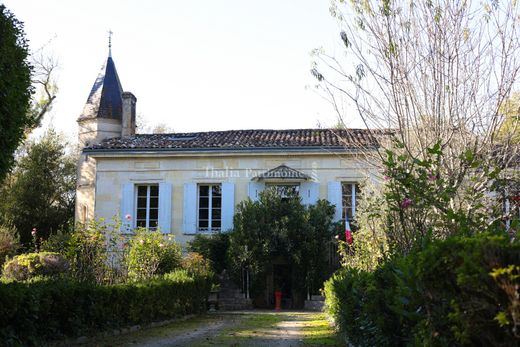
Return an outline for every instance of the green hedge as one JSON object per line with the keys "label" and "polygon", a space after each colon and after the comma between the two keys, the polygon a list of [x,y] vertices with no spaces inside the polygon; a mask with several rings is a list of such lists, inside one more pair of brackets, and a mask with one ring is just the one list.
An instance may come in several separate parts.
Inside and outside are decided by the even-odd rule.
{"label": "green hedge", "polygon": [[431,242],[423,251],[413,253],[405,257],[397,257],[386,262],[373,272],[366,272],[350,269],[340,269],[325,285],[326,305],[328,312],[335,320],[340,333],[347,341],[357,346],[514,346],[519,344],[513,333],[515,315],[518,324],[520,306],[517,295],[520,265],[520,243],[510,241],[507,236],[480,235],[476,237],[454,237],[444,241]]}
{"label": "green hedge", "polygon": [[146,323],[204,311],[210,283],[206,278],[189,276],[185,271],[180,270],[146,282],[105,286],[76,282],[69,279],[41,279],[25,282],[0,283],[0,340],[3,345],[37,345],[42,341],[83,335],[119,327]]}

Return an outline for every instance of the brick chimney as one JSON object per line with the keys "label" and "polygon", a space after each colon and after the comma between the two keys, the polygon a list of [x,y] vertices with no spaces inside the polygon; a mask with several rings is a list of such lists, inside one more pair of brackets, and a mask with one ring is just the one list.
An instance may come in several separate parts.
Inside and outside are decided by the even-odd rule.
{"label": "brick chimney", "polygon": [[135,135],[136,129],[136,97],[130,92],[123,92],[122,95],[122,137],[126,137]]}

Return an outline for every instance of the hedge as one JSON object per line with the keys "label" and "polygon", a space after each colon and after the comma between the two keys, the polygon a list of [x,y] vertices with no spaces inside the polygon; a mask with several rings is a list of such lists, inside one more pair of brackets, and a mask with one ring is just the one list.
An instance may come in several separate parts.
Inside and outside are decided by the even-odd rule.
{"label": "hedge", "polygon": [[517,346],[519,341],[514,328],[519,329],[520,307],[518,295],[520,264],[520,243],[510,241],[508,236],[481,235],[474,237],[455,237],[442,241],[431,242],[424,250],[389,260],[372,272],[367,272],[350,269],[341,269],[325,284],[326,308],[346,342],[360,346]]}
{"label": "hedge", "polygon": [[210,289],[210,283],[206,278],[189,276],[185,271],[181,270],[145,282],[103,286],[94,284],[77,282],[66,278],[58,279],[39,279],[26,282],[8,282],[0,283],[0,340],[3,345],[38,345],[43,341],[79,336],[109,329],[146,323],[204,311],[207,297]]}

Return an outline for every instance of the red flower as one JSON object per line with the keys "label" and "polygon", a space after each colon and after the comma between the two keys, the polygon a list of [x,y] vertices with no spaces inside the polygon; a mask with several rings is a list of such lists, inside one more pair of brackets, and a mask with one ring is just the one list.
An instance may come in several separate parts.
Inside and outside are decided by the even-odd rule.
{"label": "red flower", "polygon": [[346,230],[345,233],[345,239],[347,243],[347,244],[351,245],[353,243],[353,239],[352,232],[350,230]]}

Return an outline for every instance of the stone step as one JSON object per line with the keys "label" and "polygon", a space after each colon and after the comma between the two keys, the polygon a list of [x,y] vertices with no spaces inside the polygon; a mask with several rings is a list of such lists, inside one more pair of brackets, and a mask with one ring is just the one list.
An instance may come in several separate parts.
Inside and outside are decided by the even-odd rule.
{"label": "stone step", "polygon": [[304,304],[304,308],[305,310],[314,311],[319,311],[319,312],[323,311],[324,303],[324,301],[321,301],[305,300]]}

